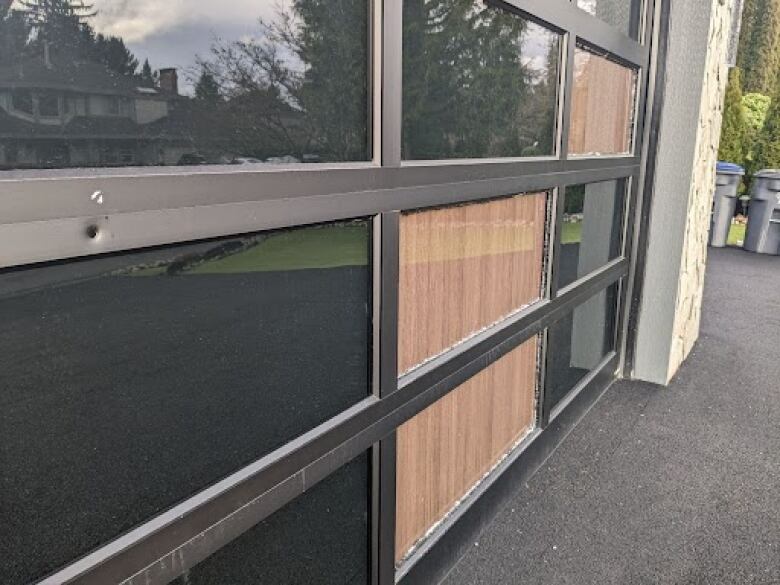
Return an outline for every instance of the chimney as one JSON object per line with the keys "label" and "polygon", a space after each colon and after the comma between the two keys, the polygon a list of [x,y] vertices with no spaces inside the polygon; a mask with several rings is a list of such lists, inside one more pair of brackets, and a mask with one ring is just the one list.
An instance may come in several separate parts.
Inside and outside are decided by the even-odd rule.
{"label": "chimney", "polygon": [[177,95],[179,94],[178,85],[178,76],[176,68],[159,69],[159,83],[161,91],[166,94]]}

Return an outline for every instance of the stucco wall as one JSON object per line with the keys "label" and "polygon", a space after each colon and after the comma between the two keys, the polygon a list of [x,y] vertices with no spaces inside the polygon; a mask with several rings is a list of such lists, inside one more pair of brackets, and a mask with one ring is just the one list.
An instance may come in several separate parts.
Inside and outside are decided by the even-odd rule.
{"label": "stucco wall", "polygon": [[704,78],[694,164],[683,247],[679,284],[677,295],[671,354],[667,378],[671,379],[688,356],[699,336],[702,301],[712,203],[712,196],[720,135],[725,92],[728,79],[728,56],[732,19],[733,0],[714,0],[709,37],[709,47]]}
{"label": "stucco wall", "polygon": [[712,192],[727,73],[727,55],[733,0],[671,0],[669,41],[664,91],[665,99],[660,125],[654,189],[652,199],[643,295],[639,316],[633,377],[661,384],[668,383],[690,352],[698,338]]}

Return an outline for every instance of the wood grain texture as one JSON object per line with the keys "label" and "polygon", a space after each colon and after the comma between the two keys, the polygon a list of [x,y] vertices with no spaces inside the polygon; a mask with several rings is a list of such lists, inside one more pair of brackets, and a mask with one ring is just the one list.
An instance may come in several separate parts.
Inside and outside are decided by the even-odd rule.
{"label": "wood grain texture", "polygon": [[462,499],[535,425],[538,338],[532,338],[399,428],[397,438],[397,481],[396,562],[400,561],[414,545]]}
{"label": "wood grain texture", "polygon": [[625,154],[631,151],[631,144],[635,101],[636,73],[631,69],[582,49],[577,49],[575,56],[575,66],[569,149],[570,154]]}
{"label": "wood grain texture", "polygon": [[399,371],[403,373],[440,354],[463,340],[539,299],[541,295],[547,194],[537,193],[479,203],[411,213],[402,216],[400,228],[399,321]]}

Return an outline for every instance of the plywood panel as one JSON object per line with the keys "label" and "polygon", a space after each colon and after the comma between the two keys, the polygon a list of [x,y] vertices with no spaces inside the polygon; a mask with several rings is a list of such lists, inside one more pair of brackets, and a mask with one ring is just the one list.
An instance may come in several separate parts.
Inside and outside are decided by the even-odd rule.
{"label": "plywood panel", "polygon": [[397,487],[396,560],[400,561],[414,545],[468,493],[535,424],[538,339],[533,338],[400,427],[397,436]]}
{"label": "plywood panel", "polygon": [[542,282],[547,193],[523,195],[504,199],[406,214],[401,218],[400,241],[399,339],[399,371],[405,372],[450,348],[459,342],[540,298]]}
{"label": "plywood panel", "polygon": [[635,102],[636,73],[631,69],[582,49],[577,49],[575,56],[575,66],[569,149],[572,154],[621,154],[630,153]]}

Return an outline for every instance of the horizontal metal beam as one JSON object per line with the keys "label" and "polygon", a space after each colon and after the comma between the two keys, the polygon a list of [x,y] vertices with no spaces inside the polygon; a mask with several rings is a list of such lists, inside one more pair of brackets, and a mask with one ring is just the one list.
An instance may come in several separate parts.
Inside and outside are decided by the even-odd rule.
{"label": "horizontal metal beam", "polygon": [[[157,175],[105,179],[100,177],[59,180],[0,180],[0,268],[294,226],[368,216],[388,211],[403,210],[459,203],[546,189],[556,186],[610,180],[633,175],[638,169],[638,159],[629,156],[605,159],[407,166],[397,169],[371,168],[264,173]],[[91,197],[97,190],[103,193],[103,205],[97,204]]]}
{"label": "horizontal metal beam", "polygon": [[513,8],[519,12],[555,30],[566,32],[590,45],[600,48],[619,60],[640,68],[646,67],[649,56],[647,48],[612,26],[582,10],[569,0],[546,0],[542,2],[538,0],[488,0],[491,4]]}
{"label": "horizontal metal beam", "polygon": [[42,582],[46,585],[103,585],[107,583],[142,583],[150,585],[167,583],[173,572],[181,573],[216,551],[325,477],[393,432],[396,428],[451,392],[480,371],[484,369],[600,291],[626,275],[629,266],[627,260],[618,260],[583,280],[579,286],[513,317],[446,356],[446,362],[428,364],[422,373],[405,376],[398,390],[381,399],[373,396],[313,430],[89,555]]}

